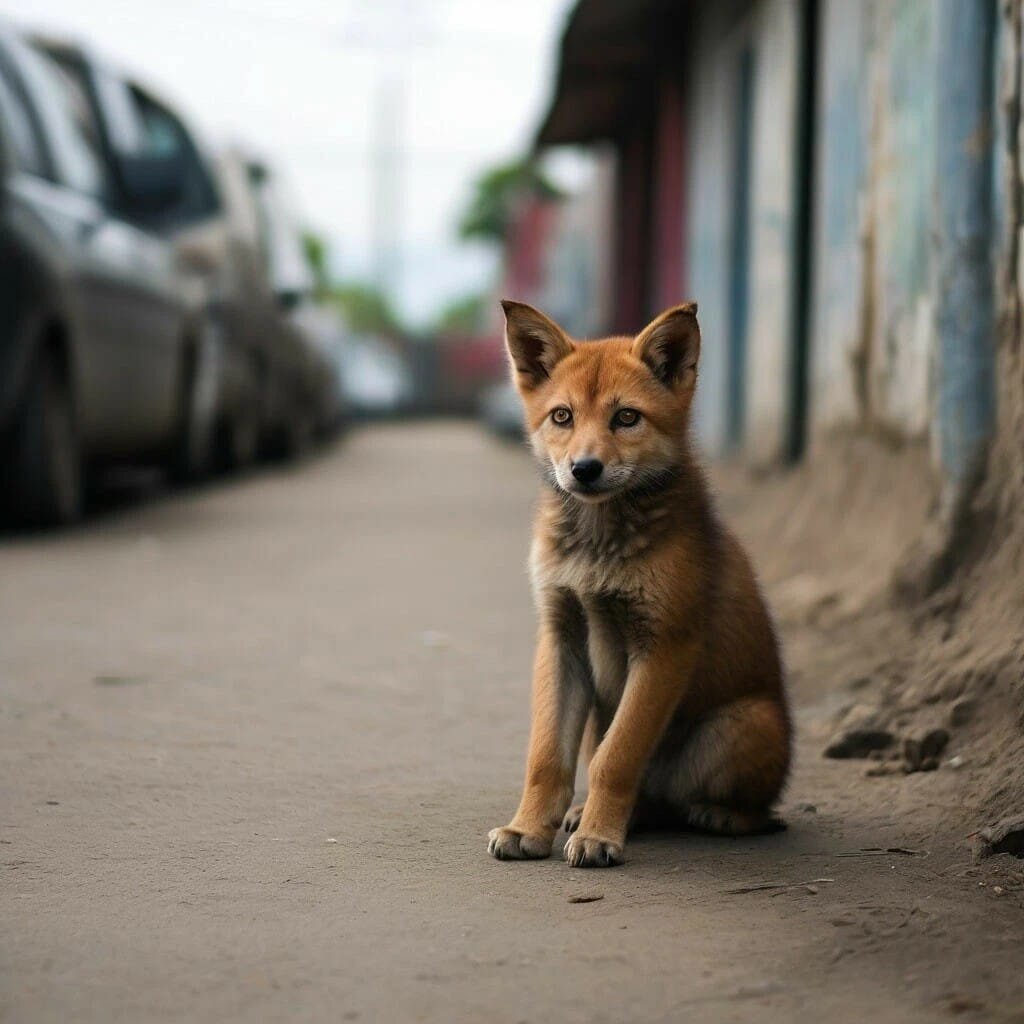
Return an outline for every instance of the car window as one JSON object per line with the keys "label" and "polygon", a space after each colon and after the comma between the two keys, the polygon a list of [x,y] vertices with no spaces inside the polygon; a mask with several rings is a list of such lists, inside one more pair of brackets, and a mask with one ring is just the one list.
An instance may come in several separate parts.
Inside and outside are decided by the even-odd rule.
{"label": "car window", "polygon": [[21,171],[43,177],[47,176],[48,167],[44,147],[32,114],[18,83],[13,80],[8,70],[0,62],[0,131],[6,141],[14,166]]}
{"label": "car window", "polygon": [[10,49],[37,110],[50,148],[58,181],[75,190],[96,197],[105,197],[108,190],[106,169],[98,148],[95,122],[91,119],[90,110],[81,92],[66,74],[44,55],[25,45]]}
{"label": "car window", "polygon": [[179,120],[168,111],[141,94],[137,94],[135,100],[142,127],[141,145],[144,152],[149,155],[160,156],[187,155],[189,149],[184,129]]}
{"label": "car window", "polygon": [[181,199],[173,210],[166,211],[162,219],[169,226],[189,224],[216,213],[220,208],[220,199],[211,174],[205,165],[191,136],[180,119],[168,109],[139,88],[129,85],[128,91],[134,107],[139,128],[137,155],[176,158],[184,170],[184,186]]}

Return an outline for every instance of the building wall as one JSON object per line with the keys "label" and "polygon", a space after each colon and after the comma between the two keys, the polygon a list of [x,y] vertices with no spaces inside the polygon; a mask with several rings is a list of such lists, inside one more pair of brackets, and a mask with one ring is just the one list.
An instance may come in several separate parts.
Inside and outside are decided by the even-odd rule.
{"label": "building wall", "polygon": [[747,368],[745,386],[746,413],[743,446],[750,459],[761,462],[782,459],[787,441],[792,392],[790,343],[793,335],[793,286],[796,278],[794,236],[796,217],[794,187],[797,148],[797,93],[800,39],[799,6],[790,0],[766,0],[756,8],[751,29],[755,57],[751,229],[751,265]]}
{"label": "building wall", "polygon": [[685,198],[686,108],[682,69],[671,66],[662,71],[659,84],[657,120],[655,130],[652,274],[654,278],[648,314],[653,317],[665,309],[688,299],[683,293],[686,276],[684,264]]}
{"label": "building wall", "polygon": [[805,424],[812,443],[837,429],[866,429],[909,440],[927,440],[947,481],[968,480],[995,422],[994,342],[997,326],[1021,333],[1022,225],[1021,40],[1024,0],[711,0],[690,6],[690,20],[673,47],[659,40],[638,79],[629,113],[614,133],[619,166],[613,196],[609,328],[630,331],[679,293],[699,302],[703,341],[695,424],[700,441],[713,455],[736,450],[754,461],[776,461],[802,453]]}
{"label": "building wall", "polygon": [[689,149],[687,164],[686,264],[688,275],[686,292],[698,302],[702,336],[699,382],[693,420],[699,441],[709,452],[720,453],[728,447],[728,357],[726,349],[731,320],[729,278],[729,241],[731,234],[733,184],[730,171],[732,162],[734,114],[736,103],[736,67],[740,48],[737,40],[728,38],[727,19],[710,14],[695,35],[688,53],[683,56],[689,67],[687,78]]}
{"label": "building wall", "polygon": [[[791,394],[792,283],[794,279],[794,163],[796,147],[800,26],[797,6],[789,0],[764,0],[745,9],[709,8],[699,21],[688,65],[688,217],[679,227],[687,238],[688,293],[698,300],[704,345],[695,424],[704,446],[715,454],[739,447],[756,462],[781,459],[786,443]],[[748,132],[749,161],[746,174],[750,208],[744,223],[740,201],[743,171],[738,162],[743,132]],[[751,60],[752,98],[749,126],[744,120],[741,92],[744,54]]]}
{"label": "building wall", "polygon": [[535,299],[542,308],[575,337],[592,338],[607,334],[613,311],[612,266],[613,208],[616,168],[615,153],[610,147],[595,151],[587,182],[559,205],[549,239],[544,261],[544,288]]}
{"label": "building wall", "polygon": [[826,0],[822,9],[818,71],[820,97],[816,130],[816,160],[817,204],[810,370],[810,402],[812,431],[858,420],[862,403],[862,351],[867,345],[866,322],[874,322],[870,306],[873,289],[866,288],[865,251],[872,239],[862,233],[862,221],[868,223],[866,206],[862,202],[870,162],[871,96],[867,88],[870,41],[870,7],[864,3]]}
{"label": "building wall", "polygon": [[820,192],[817,222],[821,227],[816,250],[811,404],[812,422],[817,431],[848,423],[868,423],[903,436],[926,437],[931,419],[933,363],[935,348],[931,231],[936,121],[935,4],[928,0],[878,0],[869,6],[847,0],[825,0],[819,71],[824,96],[818,130]]}
{"label": "building wall", "polygon": [[[706,5],[697,21],[688,64],[688,226],[680,225],[687,238],[688,290],[700,303],[705,346],[697,423],[701,439],[713,453],[739,447],[754,462],[785,458],[798,397],[794,374],[797,263],[796,232],[801,202],[814,203],[808,400],[811,436],[821,436],[838,427],[861,425],[910,439],[935,439],[937,352],[935,224],[939,3],[934,0],[821,0],[815,60],[818,97],[814,133],[814,193],[809,200],[796,194],[803,30],[800,5],[789,0],[759,0],[745,13]],[[736,223],[743,195],[735,161],[742,109],[737,97],[739,58],[745,47],[753,54],[754,80],[748,222]],[[742,359],[742,415],[731,412],[737,359]],[[737,231],[749,230],[749,246],[737,245]],[[743,319],[741,345],[735,339],[739,318]]]}

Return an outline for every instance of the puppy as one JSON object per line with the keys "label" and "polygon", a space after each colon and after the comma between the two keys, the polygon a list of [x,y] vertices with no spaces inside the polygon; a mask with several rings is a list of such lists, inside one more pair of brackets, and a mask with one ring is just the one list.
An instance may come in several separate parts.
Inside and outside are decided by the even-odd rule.
{"label": "puppy", "polygon": [[[489,852],[498,859],[547,858],[562,822],[571,834],[563,853],[570,866],[601,867],[622,863],[627,831],[633,826],[690,826],[735,836],[771,827],[771,809],[786,782],[791,756],[791,730],[778,643],[748,557],[718,516],[691,445],[689,423],[701,344],[696,304],[680,305],[662,314],[636,336],[577,343],[544,314],[524,304],[505,300],[506,342],[532,448],[545,484],[537,512],[529,561],[540,630],[533,671],[531,732],[523,794],[512,822],[489,833]],[[589,766],[586,803],[570,810],[580,750]]]}

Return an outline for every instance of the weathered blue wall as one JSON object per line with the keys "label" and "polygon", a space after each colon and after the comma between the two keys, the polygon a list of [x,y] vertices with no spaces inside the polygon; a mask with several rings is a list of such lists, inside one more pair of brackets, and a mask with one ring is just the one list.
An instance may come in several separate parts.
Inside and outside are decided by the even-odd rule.
{"label": "weathered blue wall", "polygon": [[943,117],[937,145],[934,293],[938,350],[937,383],[937,440],[941,464],[952,483],[969,485],[980,470],[994,422],[995,404],[995,253],[996,227],[993,199],[993,60],[997,11],[990,0],[939,0],[937,6],[939,75],[937,100]]}
{"label": "weathered blue wall", "polygon": [[819,124],[818,233],[814,277],[814,325],[811,360],[811,417],[817,430],[850,423],[867,423],[906,436],[925,436],[930,422],[929,384],[934,353],[934,310],[931,291],[931,216],[934,175],[936,109],[935,6],[932,0],[880,0],[872,6],[846,0],[825,0],[820,71],[823,99]]}
{"label": "weathered blue wall", "polygon": [[936,463],[952,483],[970,476],[977,467],[993,425],[994,277],[993,245],[999,236],[997,196],[1004,190],[992,161],[997,0],[878,0],[872,6],[844,0],[826,0],[820,71],[824,98],[819,126],[819,226],[815,264],[812,419],[819,432],[837,425],[859,424],[930,442]]}
{"label": "weathered blue wall", "polygon": [[[678,60],[686,81],[686,214],[683,219],[688,277],[679,290],[699,300],[704,341],[696,413],[698,437],[713,454],[738,447],[753,460],[779,460],[794,450],[792,425],[803,423],[796,411],[797,325],[808,312],[808,419],[811,443],[836,429],[865,429],[931,444],[936,463],[954,483],[976,466],[994,425],[994,312],[1011,302],[1020,321],[1021,241],[1020,25],[1022,0],[821,0],[813,10],[793,0],[724,0],[695,6],[696,16]],[[808,306],[800,301],[799,226],[812,224]],[[805,35],[812,40],[816,103],[807,102],[801,69]],[[801,115],[814,108],[811,168],[801,169]],[[743,67],[753,68],[753,105],[744,134]],[[739,166],[747,153],[750,203],[744,218]],[[996,71],[1001,66],[1004,103],[994,132]],[[797,192],[810,179],[811,195]]]}
{"label": "weathered blue wall", "polygon": [[816,161],[817,203],[810,369],[810,397],[812,429],[857,419],[862,390],[861,355],[865,342],[862,315],[870,316],[871,292],[866,288],[864,251],[871,241],[861,233],[862,199],[868,174],[871,103],[868,85],[869,7],[865,3],[825,0],[822,11],[819,48],[819,94]]}

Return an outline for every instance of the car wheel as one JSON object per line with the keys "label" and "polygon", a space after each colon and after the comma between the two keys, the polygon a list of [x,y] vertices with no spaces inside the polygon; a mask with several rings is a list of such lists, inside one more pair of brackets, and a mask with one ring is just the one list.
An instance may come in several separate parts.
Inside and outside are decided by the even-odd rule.
{"label": "car wheel", "polygon": [[217,355],[216,340],[211,329],[206,332],[201,343],[190,352],[185,361],[180,391],[177,433],[173,443],[169,468],[172,476],[182,482],[198,481],[206,477],[212,469],[215,447],[215,411],[217,387]]}
{"label": "car wheel", "polygon": [[291,459],[300,458],[306,454],[312,446],[315,435],[315,422],[313,414],[308,410],[298,407],[292,411],[284,431],[283,444],[285,457]]}
{"label": "car wheel", "polygon": [[32,368],[21,409],[8,440],[4,459],[8,508],[16,522],[28,525],[57,526],[73,523],[81,517],[83,506],[83,471],[74,402],[68,374],[62,361],[54,350],[45,346],[39,353]]}
{"label": "car wheel", "polygon": [[255,409],[237,411],[226,423],[222,445],[222,461],[228,470],[240,471],[253,465],[257,458],[259,449],[260,431],[259,417]]}

